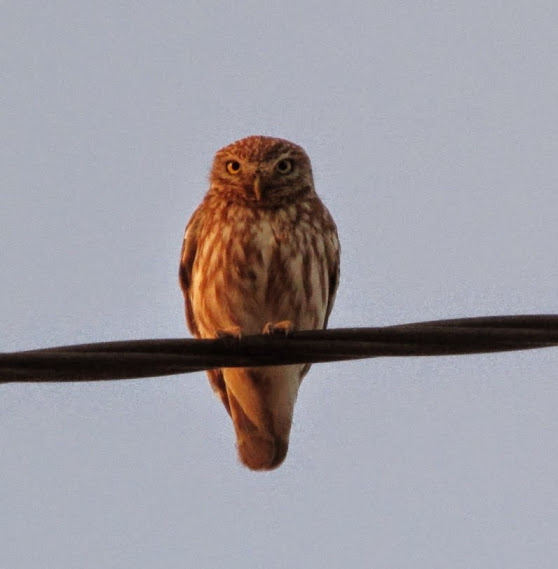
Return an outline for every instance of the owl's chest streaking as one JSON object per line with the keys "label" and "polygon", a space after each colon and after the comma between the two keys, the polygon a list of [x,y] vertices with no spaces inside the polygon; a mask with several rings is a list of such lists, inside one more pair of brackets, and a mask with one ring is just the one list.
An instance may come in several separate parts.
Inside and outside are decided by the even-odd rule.
{"label": "owl's chest streaking", "polygon": [[309,200],[275,209],[257,208],[234,204],[213,208],[213,215],[206,218],[199,228],[198,247],[192,270],[192,279],[190,291],[192,307],[200,334],[204,337],[213,336],[217,330],[238,326],[245,334],[260,333],[266,323],[290,320],[297,329],[323,328],[325,321],[328,302],[328,264],[326,250],[331,231],[323,215],[315,215],[315,202]]}

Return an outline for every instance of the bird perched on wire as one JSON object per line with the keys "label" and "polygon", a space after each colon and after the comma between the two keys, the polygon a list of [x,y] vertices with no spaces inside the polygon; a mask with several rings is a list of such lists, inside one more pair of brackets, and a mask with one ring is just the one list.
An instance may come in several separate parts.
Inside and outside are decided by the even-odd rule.
{"label": "bird perched on wire", "polygon": [[[261,136],[250,136],[226,146],[216,153],[210,175],[210,189],[187,225],[182,250],[179,277],[185,300],[187,324],[196,338],[282,333],[287,335],[291,330],[325,329],[332,308],[339,280],[339,245],[335,223],[315,191],[310,160],[301,147],[286,140]],[[234,424],[240,461],[253,470],[269,470],[281,465],[287,453],[294,406],[301,381],[310,365],[293,365],[208,370],[210,383],[221,399]]]}

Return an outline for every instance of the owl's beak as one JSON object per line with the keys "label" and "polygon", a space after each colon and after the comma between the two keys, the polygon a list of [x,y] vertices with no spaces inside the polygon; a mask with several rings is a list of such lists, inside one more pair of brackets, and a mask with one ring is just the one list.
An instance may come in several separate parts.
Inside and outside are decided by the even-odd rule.
{"label": "owl's beak", "polygon": [[254,180],[253,189],[253,191],[257,201],[260,201],[261,197],[261,178],[259,173],[256,173]]}

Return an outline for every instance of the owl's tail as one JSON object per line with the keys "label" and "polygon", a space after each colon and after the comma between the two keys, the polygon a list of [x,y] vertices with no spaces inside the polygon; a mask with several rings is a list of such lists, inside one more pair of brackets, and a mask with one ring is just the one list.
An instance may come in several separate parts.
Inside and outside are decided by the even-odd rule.
{"label": "owl's tail", "polygon": [[224,370],[224,377],[227,388],[231,417],[234,424],[240,461],[252,470],[270,470],[278,467],[285,459],[288,449],[293,410],[300,381],[300,366],[283,366],[271,368],[240,368]]}
{"label": "owl's tail", "polygon": [[271,470],[276,468],[281,465],[287,454],[289,441],[268,433],[259,432],[248,429],[236,429],[238,455],[241,462],[247,467],[253,470]]}

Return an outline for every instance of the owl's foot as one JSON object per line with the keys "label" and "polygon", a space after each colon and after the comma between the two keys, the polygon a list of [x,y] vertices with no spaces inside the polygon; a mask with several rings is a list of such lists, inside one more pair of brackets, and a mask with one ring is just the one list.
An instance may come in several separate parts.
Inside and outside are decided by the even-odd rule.
{"label": "owl's foot", "polygon": [[240,326],[232,326],[226,328],[215,330],[215,338],[219,339],[232,340],[240,340],[242,336],[242,330]]}
{"label": "owl's foot", "polygon": [[277,322],[270,322],[266,323],[262,331],[263,334],[268,335],[281,335],[286,336],[290,334],[294,329],[294,324],[288,320]]}

